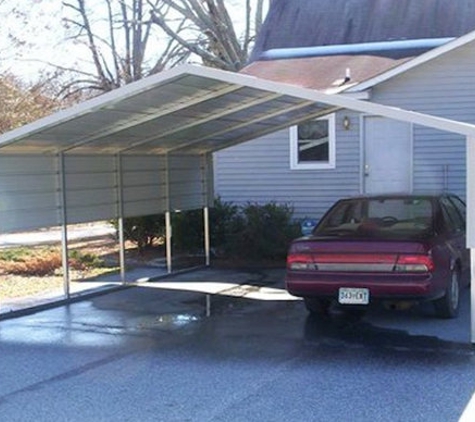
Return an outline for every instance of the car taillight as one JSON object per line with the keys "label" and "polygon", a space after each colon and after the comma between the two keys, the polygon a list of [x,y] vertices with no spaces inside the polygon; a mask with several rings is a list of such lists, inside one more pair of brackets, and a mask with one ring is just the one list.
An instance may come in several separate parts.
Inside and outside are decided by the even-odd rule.
{"label": "car taillight", "polygon": [[315,265],[311,256],[306,254],[289,254],[287,258],[287,268],[291,270],[311,270],[315,269]]}
{"label": "car taillight", "polygon": [[433,271],[434,267],[434,263],[432,257],[428,255],[420,255],[416,254],[414,255],[399,255],[394,270],[400,272],[429,272]]}

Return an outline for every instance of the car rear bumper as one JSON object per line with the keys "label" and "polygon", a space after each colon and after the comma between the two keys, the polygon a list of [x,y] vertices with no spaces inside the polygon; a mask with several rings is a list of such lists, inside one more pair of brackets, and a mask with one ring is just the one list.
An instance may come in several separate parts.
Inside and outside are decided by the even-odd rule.
{"label": "car rear bumper", "polygon": [[365,288],[369,289],[371,300],[378,299],[385,300],[396,299],[427,300],[438,297],[443,293],[435,290],[432,276],[428,274],[375,275],[367,274],[350,275],[346,274],[342,275],[335,274],[323,276],[320,273],[317,278],[315,275],[297,272],[287,273],[286,280],[286,287],[289,293],[295,296],[304,297],[322,297],[337,298],[338,294],[339,288],[343,287],[358,288]]}

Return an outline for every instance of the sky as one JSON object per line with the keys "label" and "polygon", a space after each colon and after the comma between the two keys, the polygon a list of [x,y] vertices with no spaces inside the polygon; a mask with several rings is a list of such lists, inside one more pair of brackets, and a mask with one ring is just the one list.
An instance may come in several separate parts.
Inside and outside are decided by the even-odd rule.
{"label": "sky", "polygon": [[[62,24],[62,19],[67,15],[68,9],[62,6],[62,0],[28,0],[20,2],[16,0],[0,0],[0,18],[2,18],[2,24],[0,28],[0,71],[8,71],[28,82],[35,82],[42,70],[54,69],[47,65],[47,62],[70,68],[79,68],[92,71],[93,70],[88,49],[84,45],[65,40],[67,35]],[[242,12],[242,6],[243,0],[225,0],[232,12],[232,16],[239,16]],[[92,4],[97,12],[94,17],[100,16],[100,7],[104,0],[88,0],[88,4]],[[156,40],[158,46],[161,40]],[[69,0],[72,4],[76,0]]]}

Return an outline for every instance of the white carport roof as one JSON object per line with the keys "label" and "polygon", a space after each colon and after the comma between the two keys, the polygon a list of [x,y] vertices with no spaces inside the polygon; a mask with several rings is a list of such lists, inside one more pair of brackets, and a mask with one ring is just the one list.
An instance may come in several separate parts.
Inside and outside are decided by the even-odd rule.
{"label": "white carport roof", "polygon": [[268,81],[250,76],[208,68],[186,65],[141,80],[42,119],[0,136],[0,154],[55,154],[62,153],[85,154],[160,154],[176,152],[201,154],[214,151],[258,137],[313,117],[329,113],[338,108],[346,108],[412,122],[466,135],[475,133],[475,126],[356,100],[347,97],[323,94],[317,91]]}
{"label": "white carport roof", "polygon": [[[0,136],[0,155],[8,158],[1,164],[7,168],[0,183],[0,227],[4,226],[4,214],[12,218],[12,227],[24,218],[21,213],[27,211],[45,196],[40,187],[49,186],[48,197],[44,207],[44,221],[59,210],[59,219],[64,227],[77,216],[76,221],[84,220],[96,212],[102,212],[98,218],[126,217],[139,209],[135,204],[150,204],[149,192],[139,201],[136,197],[141,178],[130,178],[130,187],[123,182],[122,157],[155,155],[163,158],[163,181],[151,190],[163,189],[155,200],[156,206],[168,211],[173,209],[173,199],[178,205],[183,196],[192,196],[193,189],[208,184],[205,175],[201,184],[186,183],[190,178],[185,159],[176,165],[170,157],[178,154],[208,158],[211,152],[264,135],[340,108],[382,116],[464,135],[467,139],[467,200],[468,204],[467,241],[469,247],[475,248],[475,178],[475,125],[464,123],[358,100],[340,95],[329,95],[313,90],[272,82],[246,75],[187,65],[141,80]],[[107,173],[107,186],[94,186],[95,194],[88,195],[89,184],[96,180],[76,169],[87,161],[77,162],[77,156],[118,157],[120,174],[115,178]],[[18,173],[15,168],[18,161],[10,160],[10,156],[22,156],[30,163],[25,155],[31,155],[38,159],[34,167],[42,167],[41,157],[58,156],[59,181],[54,179],[55,169],[41,179],[31,170],[20,170],[29,176],[16,197],[12,194],[15,187],[11,185]],[[65,173],[65,159],[72,155],[71,175]],[[472,321],[475,321],[475,288],[472,282]],[[130,213],[124,212],[124,196],[132,208]],[[169,184],[174,175],[173,171],[177,172],[175,189]],[[205,203],[201,198],[195,198],[187,204]],[[67,268],[67,245],[62,259]],[[69,187],[76,189],[77,196],[68,194]],[[472,341],[475,342],[475,324],[472,322]],[[109,194],[108,203],[103,203],[104,192]],[[472,249],[472,272],[475,265],[475,254]],[[72,219],[67,216],[70,207],[74,210]],[[103,167],[94,163],[91,169]],[[2,203],[11,199],[13,205]],[[196,160],[189,162],[196,167]]]}

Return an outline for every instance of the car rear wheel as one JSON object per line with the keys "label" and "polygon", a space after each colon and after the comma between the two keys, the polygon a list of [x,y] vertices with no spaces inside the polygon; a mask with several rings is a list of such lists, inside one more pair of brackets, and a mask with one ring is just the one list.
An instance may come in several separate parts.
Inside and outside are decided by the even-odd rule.
{"label": "car rear wheel", "polygon": [[305,297],[304,301],[306,308],[310,314],[315,315],[324,316],[328,316],[331,303],[331,301],[327,299],[315,298],[311,298]]}
{"label": "car rear wheel", "polygon": [[438,317],[443,318],[454,318],[458,316],[460,299],[460,278],[459,273],[455,268],[451,274],[450,281],[444,296],[441,298],[434,301],[435,310]]}

